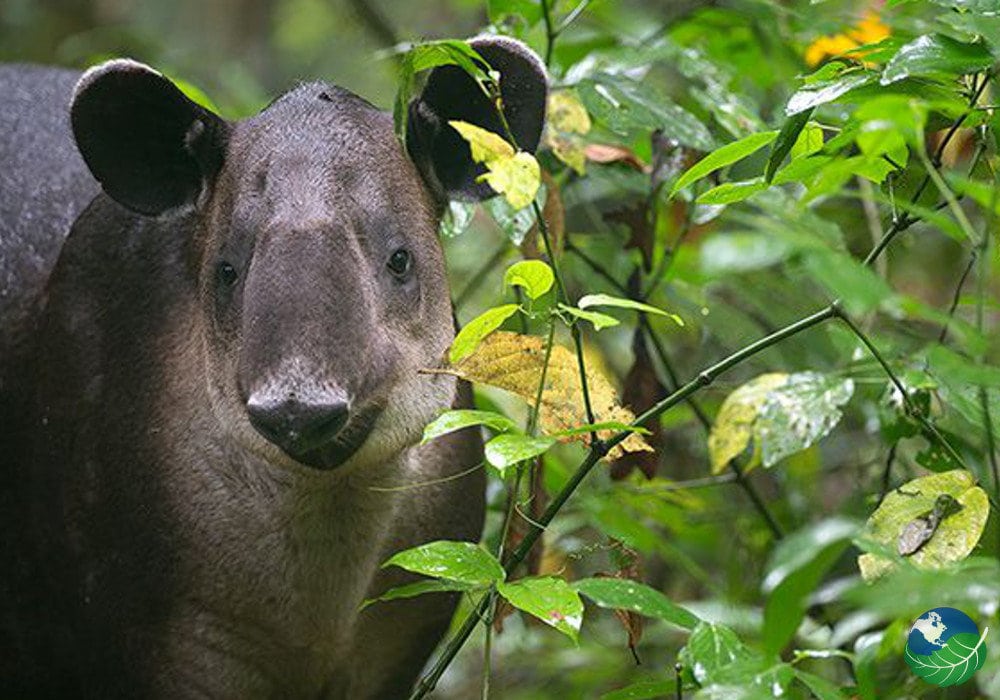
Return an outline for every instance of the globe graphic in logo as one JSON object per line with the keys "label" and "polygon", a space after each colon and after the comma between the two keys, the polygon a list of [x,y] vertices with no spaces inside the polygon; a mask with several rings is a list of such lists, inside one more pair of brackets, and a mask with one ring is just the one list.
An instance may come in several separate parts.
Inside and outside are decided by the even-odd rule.
{"label": "globe graphic in logo", "polygon": [[969,679],[983,664],[987,656],[985,643],[988,627],[981,633],[973,620],[960,610],[948,607],[941,607],[927,611],[918,618],[910,629],[904,658],[915,674],[929,683],[942,687],[960,684]]}

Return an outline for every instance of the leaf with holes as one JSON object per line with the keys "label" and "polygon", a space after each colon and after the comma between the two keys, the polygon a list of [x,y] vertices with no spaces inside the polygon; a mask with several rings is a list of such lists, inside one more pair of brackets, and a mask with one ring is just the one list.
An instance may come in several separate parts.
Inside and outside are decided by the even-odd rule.
{"label": "leaf with holes", "polygon": [[785,383],[769,392],[758,416],[754,431],[761,448],[763,466],[769,467],[786,457],[806,449],[828,434],[839,422],[842,415],[839,408],[853,396],[854,384],[851,379],[843,379],[812,372],[790,374]]}

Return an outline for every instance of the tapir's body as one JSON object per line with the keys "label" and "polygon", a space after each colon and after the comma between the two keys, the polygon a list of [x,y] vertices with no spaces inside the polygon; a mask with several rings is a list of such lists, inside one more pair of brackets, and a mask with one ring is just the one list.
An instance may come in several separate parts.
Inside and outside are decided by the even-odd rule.
{"label": "tapir's body", "polygon": [[[0,369],[4,448],[14,464],[3,464],[0,695],[81,697],[383,698],[404,697],[446,626],[456,599],[440,594],[360,608],[362,601],[409,580],[397,569],[378,569],[391,553],[436,539],[477,539],[483,519],[483,476],[472,468],[482,459],[478,436],[465,431],[413,447],[426,420],[462,399],[450,378],[418,372],[436,363],[453,335],[436,228],[442,190],[455,190],[431,153],[397,143],[390,118],[349,93],[324,84],[303,84],[248,121],[230,124],[185,101],[162,76],[138,64],[119,62],[77,78],[62,71],[18,68],[0,70],[0,90],[45,84],[52,97],[32,107],[64,115],[35,123],[40,167],[9,169],[24,150],[0,133],[0,205],[5,337]],[[59,189],[27,207],[9,199]],[[66,111],[72,97],[72,128],[85,160],[75,152]],[[123,124],[137,122],[135,145]],[[122,90],[130,98],[105,106]],[[172,141],[182,150],[160,153]]]}

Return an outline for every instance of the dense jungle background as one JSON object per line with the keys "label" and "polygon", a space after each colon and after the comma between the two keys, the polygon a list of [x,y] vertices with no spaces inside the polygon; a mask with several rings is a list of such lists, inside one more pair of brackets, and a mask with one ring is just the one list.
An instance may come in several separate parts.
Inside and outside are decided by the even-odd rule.
{"label": "dense jungle background", "polygon": [[[1000,697],[1000,641],[993,632],[967,662],[982,668],[961,685],[939,689],[904,661],[908,632],[917,616],[940,605],[960,608],[982,629],[1000,630],[1000,533],[994,512],[1000,500],[996,442],[1000,424],[1000,346],[997,342],[998,91],[994,72],[1000,52],[1000,4],[994,0],[700,0],[381,0],[0,0],[0,59],[85,67],[111,56],[130,56],[158,67],[229,119],[253,114],[298,80],[323,78],[389,109],[426,57],[453,62],[461,49],[412,50],[423,42],[500,32],[525,41],[541,56],[551,75],[549,122],[537,158],[541,172],[486,205],[452,204],[441,227],[459,323],[469,330],[452,354],[452,370],[476,383],[478,415],[445,416],[430,433],[478,422],[495,444],[488,458],[490,511],[480,559],[471,563],[444,547],[395,563],[436,577],[435,586],[465,591],[454,632],[477,612],[491,622],[433,658],[438,698],[857,697]],[[482,355],[504,342],[533,349],[542,363],[526,380]],[[516,149],[491,143],[483,159],[491,170]],[[647,431],[639,437],[621,432],[637,415]],[[580,395],[580,369],[593,396]]]}

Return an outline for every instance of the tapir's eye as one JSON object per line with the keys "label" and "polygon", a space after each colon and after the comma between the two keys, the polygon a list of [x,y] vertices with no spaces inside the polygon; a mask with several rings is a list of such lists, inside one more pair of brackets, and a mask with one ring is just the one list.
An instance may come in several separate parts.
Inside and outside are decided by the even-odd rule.
{"label": "tapir's eye", "polygon": [[398,278],[403,278],[410,270],[412,266],[412,257],[409,251],[401,248],[394,251],[387,262],[387,266],[392,274]]}
{"label": "tapir's eye", "polygon": [[239,276],[237,270],[228,262],[223,261],[218,264],[216,270],[217,278],[221,284],[227,287],[230,287],[235,284]]}

